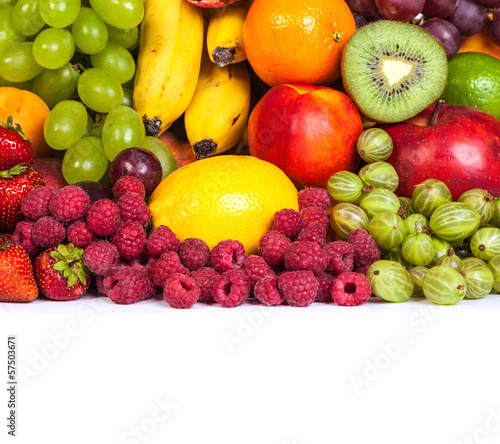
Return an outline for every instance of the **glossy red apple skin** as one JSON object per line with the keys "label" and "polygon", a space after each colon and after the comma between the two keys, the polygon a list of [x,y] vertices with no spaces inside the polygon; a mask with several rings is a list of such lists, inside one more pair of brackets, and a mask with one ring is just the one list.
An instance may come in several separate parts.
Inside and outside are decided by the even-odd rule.
{"label": "glossy red apple skin", "polygon": [[332,174],[341,170],[355,171],[361,161],[356,150],[356,140],[363,130],[359,112],[347,95],[329,87],[310,85],[298,85],[282,84],[271,88],[257,104],[250,115],[248,126],[248,143],[250,154],[272,163],[282,169],[295,185],[299,189],[309,186],[326,188],[327,183]]}
{"label": "glossy red apple skin", "polygon": [[226,6],[235,3],[240,0],[189,0],[185,0],[192,5],[205,8],[218,8]]}
{"label": "glossy red apple skin", "polygon": [[400,181],[396,194],[411,198],[414,186],[423,181],[432,178],[442,180],[449,188],[455,201],[464,192],[473,188],[491,190],[496,198],[500,193],[500,121],[488,114],[475,108],[462,106],[442,105],[438,113],[434,124],[430,126],[431,116],[436,104],[432,104],[416,116],[404,122],[390,125],[379,125],[391,136],[394,146],[393,152],[387,161],[393,165],[399,175]]}

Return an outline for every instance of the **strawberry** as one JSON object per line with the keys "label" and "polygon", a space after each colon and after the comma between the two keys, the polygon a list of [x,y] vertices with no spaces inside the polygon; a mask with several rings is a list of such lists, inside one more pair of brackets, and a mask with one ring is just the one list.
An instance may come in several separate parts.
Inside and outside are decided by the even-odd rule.
{"label": "strawberry", "polygon": [[[38,290],[31,261],[26,251],[20,246],[11,244],[12,242],[3,240],[0,244],[0,302],[32,302],[38,295]],[[3,235],[1,239],[5,239]]]}
{"label": "strawberry", "polygon": [[17,165],[21,164],[29,168],[34,163],[35,155],[31,140],[23,133],[19,124],[14,125],[13,122],[12,116],[8,116],[7,123],[0,122],[0,171],[7,170]]}
{"label": "strawberry", "polygon": [[0,171],[0,233],[5,232],[12,233],[18,221],[25,219],[20,210],[22,198],[33,188],[43,186],[44,182],[41,176],[33,170],[21,165],[17,165],[6,171]]}
{"label": "strawberry", "polygon": [[75,247],[72,243],[68,244],[61,244],[57,246],[46,249],[36,258],[34,265],[36,280],[40,290],[47,298],[55,300],[74,300],[85,294],[90,285],[91,277],[91,273],[85,266],[82,259],[84,249]]}

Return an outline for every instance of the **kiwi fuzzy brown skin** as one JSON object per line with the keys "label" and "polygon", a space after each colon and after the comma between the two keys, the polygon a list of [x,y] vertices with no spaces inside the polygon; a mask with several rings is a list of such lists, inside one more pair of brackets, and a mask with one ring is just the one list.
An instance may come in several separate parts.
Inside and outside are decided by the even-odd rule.
{"label": "kiwi fuzzy brown skin", "polygon": [[[446,54],[442,45],[430,33],[414,24],[385,20],[381,20],[369,24],[357,30],[344,48],[342,56],[341,72],[344,89],[363,115],[369,120],[382,123],[392,123],[404,121],[416,115],[440,97],[446,85],[448,70]],[[409,68],[409,72],[407,76],[402,75],[395,83],[390,84],[382,67],[386,62],[395,62],[393,67]],[[371,51],[366,49],[371,45]],[[388,89],[387,85],[393,88]]]}

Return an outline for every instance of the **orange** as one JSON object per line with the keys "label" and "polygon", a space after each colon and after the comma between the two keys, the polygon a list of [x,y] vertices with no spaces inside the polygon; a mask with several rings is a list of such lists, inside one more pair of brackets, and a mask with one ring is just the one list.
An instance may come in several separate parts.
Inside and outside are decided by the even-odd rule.
{"label": "orange", "polygon": [[328,86],[340,77],[341,57],[343,48],[356,29],[354,18],[349,8],[344,0],[255,0],[249,10],[244,23],[244,45],[248,60],[257,75],[269,86],[285,83],[304,83]]}
{"label": "orange", "polygon": [[489,22],[486,22],[481,31],[463,40],[460,47],[458,53],[465,52],[478,52],[488,54],[497,58],[500,59],[500,48],[491,38],[489,34]]}

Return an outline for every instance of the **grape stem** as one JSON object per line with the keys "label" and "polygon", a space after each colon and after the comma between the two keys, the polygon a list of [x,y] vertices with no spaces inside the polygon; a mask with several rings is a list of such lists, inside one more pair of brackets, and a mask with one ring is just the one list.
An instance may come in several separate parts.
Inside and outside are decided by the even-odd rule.
{"label": "grape stem", "polygon": [[440,110],[443,104],[445,103],[443,99],[439,99],[436,104],[432,113],[429,125],[433,125],[435,124]]}

